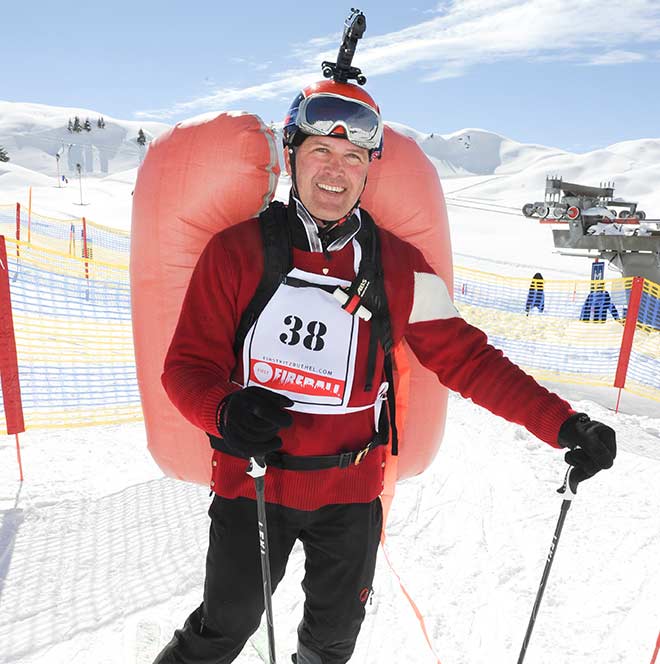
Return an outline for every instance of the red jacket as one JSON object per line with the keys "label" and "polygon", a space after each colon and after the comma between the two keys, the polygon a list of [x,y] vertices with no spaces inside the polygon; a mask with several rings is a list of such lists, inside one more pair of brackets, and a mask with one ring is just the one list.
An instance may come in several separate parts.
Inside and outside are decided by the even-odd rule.
{"label": "red jacket", "polygon": [[[540,439],[556,447],[559,427],[572,412],[570,405],[541,386],[488,343],[485,333],[463,321],[451,302],[443,282],[432,271],[417,248],[380,229],[382,261],[394,343],[404,338],[422,364],[435,373],[443,384],[507,420],[521,424]],[[178,323],[166,358],[162,382],[172,402],[191,423],[216,436],[216,407],[227,394],[241,388],[243,377],[242,357],[235,357],[233,346],[237,326],[260,281],[263,268],[262,242],[257,220],[250,220],[215,235],[202,253],[191,278]],[[266,500],[301,510],[313,510],[328,504],[371,501],[379,495],[383,486],[384,447],[378,447],[367,455],[360,465],[316,471],[293,471],[268,468],[266,487]],[[324,455],[363,448],[375,432],[373,409],[339,415],[323,415],[293,412],[293,425],[281,431],[283,454]],[[247,461],[216,451],[213,456],[212,490],[223,497],[254,496],[254,481],[245,473]],[[323,254],[293,247],[293,266],[319,275],[326,268],[326,274],[351,281],[355,277],[352,243],[327,257]],[[372,392],[364,392],[369,335],[359,335],[354,380],[349,406],[373,404],[380,381],[375,379]],[[379,347],[377,376],[382,373],[383,355]],[[370,325],[361,319],[359,326]]]}

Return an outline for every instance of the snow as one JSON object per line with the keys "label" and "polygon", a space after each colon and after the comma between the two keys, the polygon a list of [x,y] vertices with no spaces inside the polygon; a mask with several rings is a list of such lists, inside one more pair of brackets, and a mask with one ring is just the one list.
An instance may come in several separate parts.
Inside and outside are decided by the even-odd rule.
{"label": "snow", "polygon": [[[57,431],[29,431],[20,437],[25,482],[19,483],[14,441],[8,436],[0,447],[0,664],[148,664],[201,598],[208,519],[208,489],[165,478],[147,451],[142,424]],[[438,457],[425,474],[399,484],[387,531],[388,557],[424,616],[431,641],[443,664],[498,664],[517,660],[563,499],[556,492],[566,468],[561,455],[523,430],[452,394],[446,432]],[[574,407],[617,428],[620,451],[614,468],[581,485],[568,515],[525,662],[532,664],[647,664],[651,659],[660,627],[660,509],[660,404],[624,394],[619,415],[612,411],[617,395],[613,389],[553,385]],[[589,277],[588,261],[555,255],[549,229],[519,215],[523,203],[541,198],[547,173],[587,184],[614,179],[620,196],[638,201],[651,217],[660,207],[660,139],[644,139],[578,155],[540,146],[526,146],[484,130],[470,129],[433,137],[405,128],[437,162],[447,197],[456,262],[506,274]],[[80,216],[78,182],[58,188],[37,136],[48,130],[60,139],[70,115],[89,116],[94,124],[99,112],[0,102],[0,144],[8,148],[12,161],[0,165],[0,203],[27,202],[27,187],[33,186],[33,209],[46,214]],[[380,554],[373,599],[352,661],[368,664],[395,662],[435,663],[413,612],[384,556]],[[131,196],[140,156],[130,143],[140,125],[104,117],[107,123],[125,131],[105,174],[94,170],[84,176],[85,214],[96,222],[129,229]],[[285,663],[294,649],[302,607],[303,552],[296,547],[274,602],[278,660]],[[260,631],[236,661],[246,664],[261,662],[267,647]],[[150,137],[167,128],[141,125]],[[287,184],[283,177],[277,197],[284,198]],[[7,139],[20,134],[23,148]]]}

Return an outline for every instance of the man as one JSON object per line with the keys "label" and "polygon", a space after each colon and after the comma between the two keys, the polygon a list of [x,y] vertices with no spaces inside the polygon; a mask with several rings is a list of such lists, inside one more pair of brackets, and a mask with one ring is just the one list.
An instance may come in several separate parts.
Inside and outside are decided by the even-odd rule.
{"label": "man", "polygon": [[284,126],[285,159],[293,183],[289,205],[273,204],[261,220],[249,220],[214,236],[203,252],[193,274],[166,360],[163,383],[172,401],[191,422],[208,433],[213,447],[211,526],[203,599],[154,664],[224,664],[234,660],[258,625],[264,608],[253,482],[246,474],[247,458],[267,457],[266,493],[271,573],[274,588],[283,577],[287,558],[297,538],[302,541],[306,557],[304,614],[298,630],[297,664],[343,664],[351,658],[371,588],[382,521],[379,497],[383,484],[384,451],[392,418],[384,404],[392,383],[389,349],[404,337],[423,365],[435,372],[442,383],[509,420],[521,424],[550,445],[571,447],[565,458],[575,467],[578,480],[611,466],[616,452],[614,430],[572,411],[570,405],[538,384],[489,345],[484,334],[461,319],[442,280],[434,274],[418,250],[376,227],[366,211],[358,207],[372,158],[381,154],[383,126],[378,106],[366,92],[354,85],[325,81],[306,88],[294,101]]}

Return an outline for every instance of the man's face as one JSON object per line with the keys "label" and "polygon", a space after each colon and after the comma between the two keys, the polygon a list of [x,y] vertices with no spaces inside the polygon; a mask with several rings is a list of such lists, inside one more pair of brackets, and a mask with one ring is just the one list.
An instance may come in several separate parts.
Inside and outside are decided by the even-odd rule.
{"label": "man's face", "polygon": [[[301,201],[314,218],[321,221],[333,221],[344,217],[351,209],[361,194],[366,180],[369,163],[368,150],[356,146],[345,139],[333,137],[309,136],[296,150],[296,184]],[[287,152],[286,157],[287,170],[289,170],[289,160]]]}

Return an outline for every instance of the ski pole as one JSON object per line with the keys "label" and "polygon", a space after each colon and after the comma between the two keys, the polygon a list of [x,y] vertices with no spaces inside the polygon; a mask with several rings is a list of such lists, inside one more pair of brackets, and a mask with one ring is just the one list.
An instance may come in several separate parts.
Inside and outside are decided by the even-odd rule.
{"label": "ski pole", "polygon": [[566,495],[562,502],[559,519],[554,533],[552,542],[543,573],[540,585],[532,611],[518,660],[516,664],[522,664],[526,653],[546,585],[549,576],[557,546],[568,510],[572,501],[576,494],[577,484],[571,474],[573,467],[568,468],[562,487],[557,492]]}
{"label": "ski pole", "polygon": [[272,589],[269,556],[264,480],[266,469],[265,457],[252,457],[246,473],[254,478],[257,504],[258,527],[264,598],[267,626],[270,664],[276,664],[275,642],[273,621],[272,600]]}

